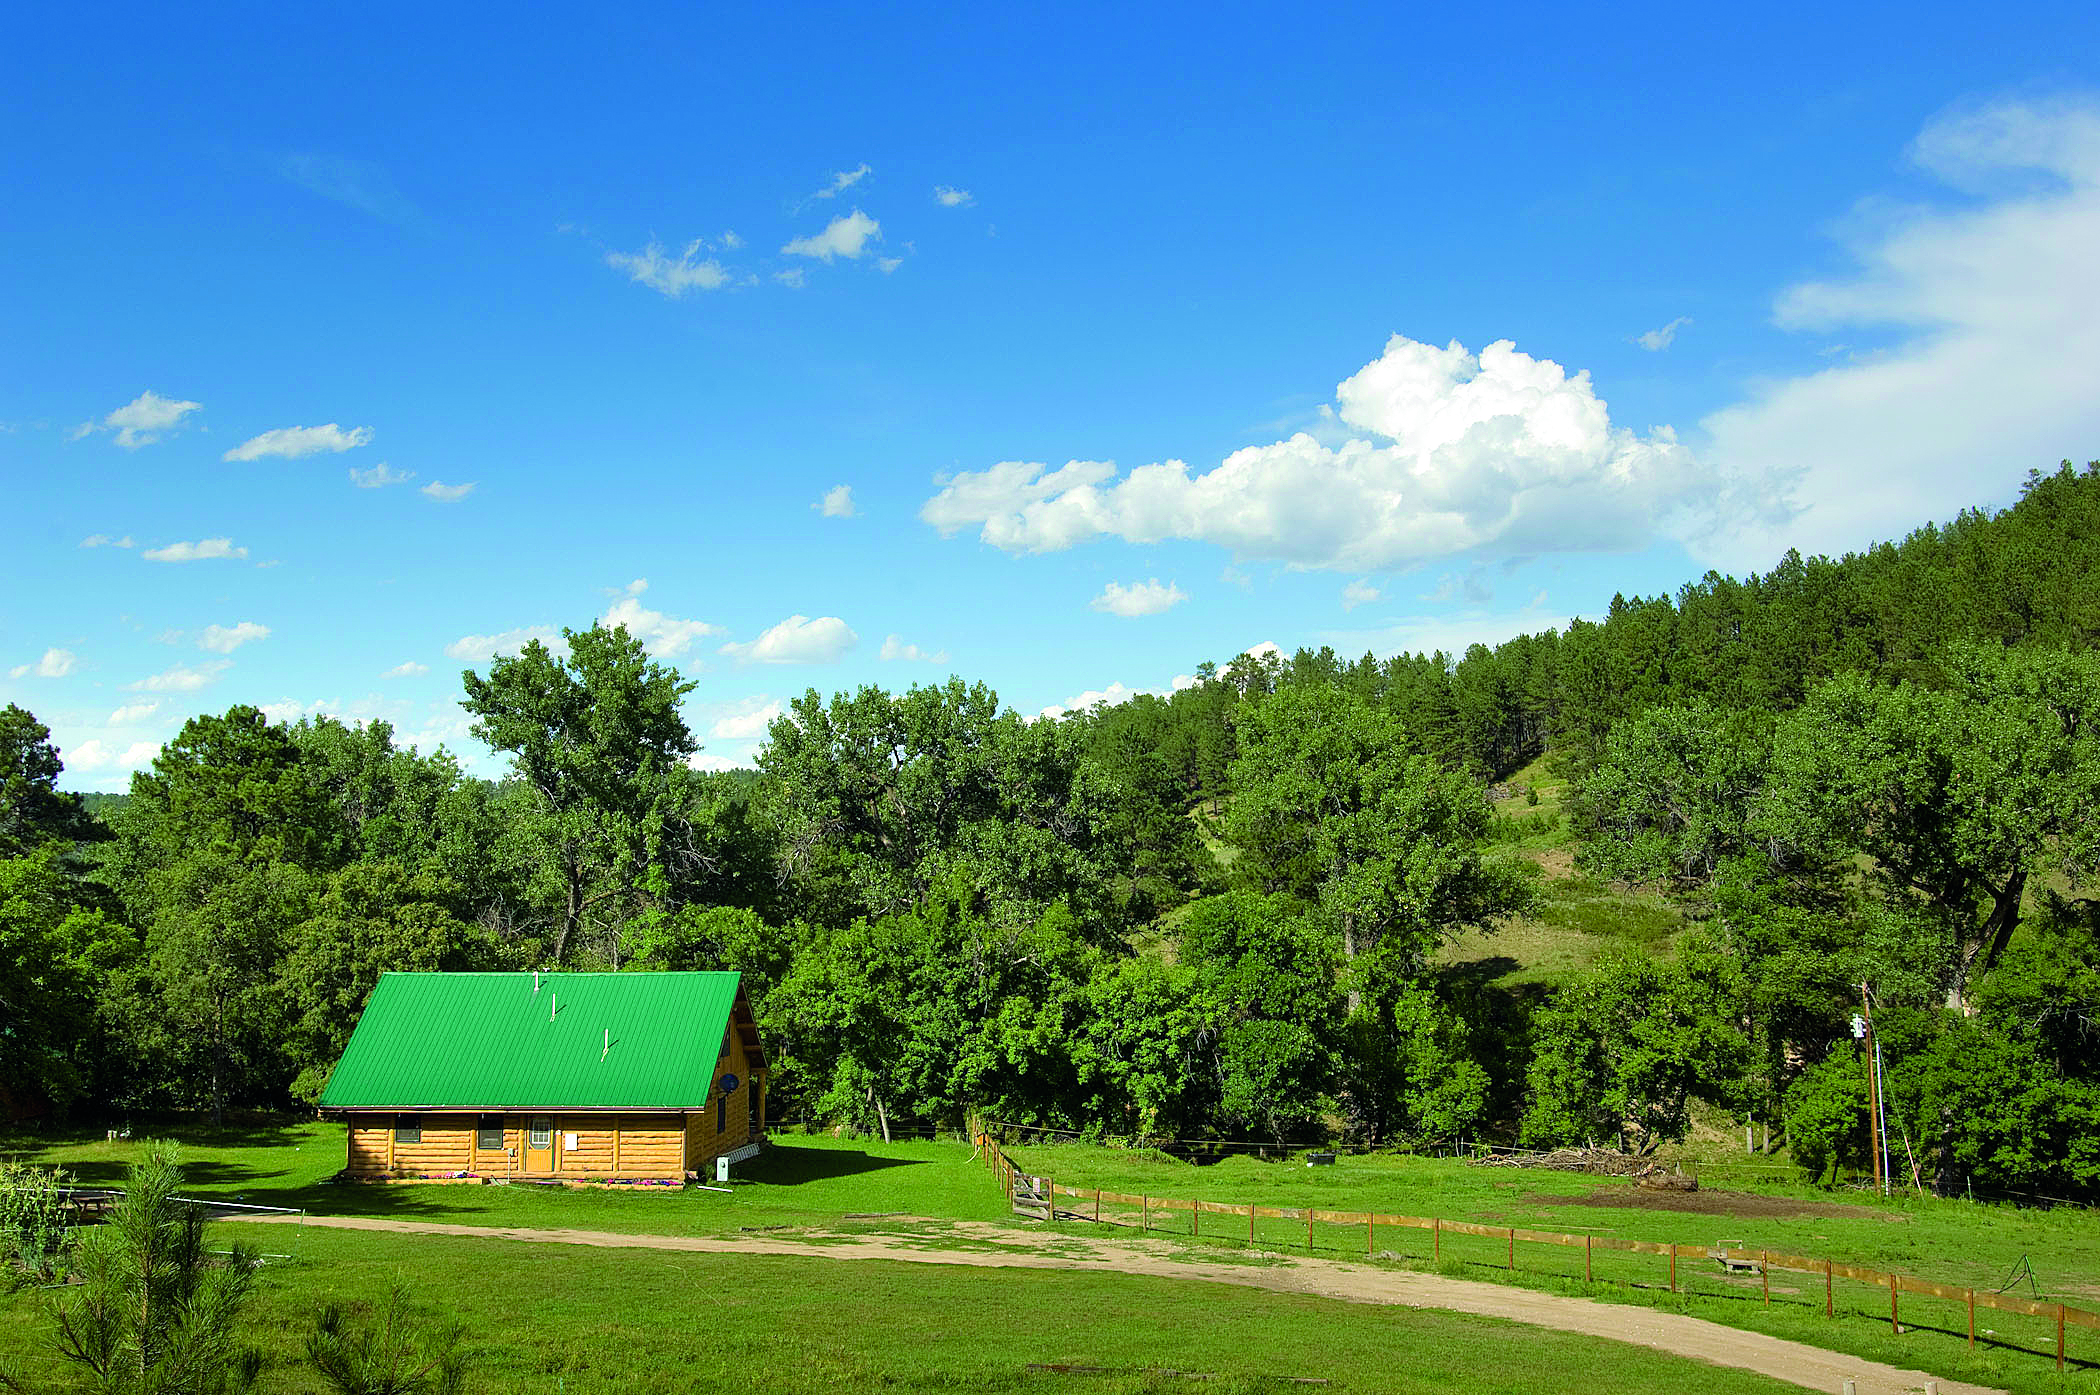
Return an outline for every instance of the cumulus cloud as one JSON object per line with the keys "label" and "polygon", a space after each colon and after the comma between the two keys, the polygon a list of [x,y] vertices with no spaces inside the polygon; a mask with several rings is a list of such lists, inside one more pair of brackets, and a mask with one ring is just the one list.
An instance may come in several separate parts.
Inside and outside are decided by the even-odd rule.
{"label": "cumulus cloud", "polygon": [[675,657],[685,652],[696,640],[724,632],[721,627],[704,621],[677,618],[643,606],[639,598],[648,589],[647,579],[637,579],[628,585],[602,618],[605,626],[624,626],[630,635],[642,640],[648,652],[657,657]]}
{"label": "cumulus cloud", "polygon": [[1161,613],[1188,598],[1175,583],[1163,585],[1155,578],[1126,585],[1113,581],[1108,582],[1101,593],[1090,602],[1090,609],[1127,618],[1134,618]]}
{"label": "cumulus cloud", "polygon": [[198,641],[199,647],[216,653],[229,654],[242,645],[267,638],[271,633],[270,628],[255,622],[244,621],[230,627],[213,624],[204,630]]}
{"label": "cumulus cloud", "polygon": [[1856,210],[1846,237],[1856,266],[1843,276],[1795,285],[1779,296],[1774,317],[1782,328],[1813,333],[1893,335],[1894,341],[1871,355],[1841,357],[1818,371],[1770,382],[1702,423],[1718,463],[1779,479],[1796,517],[1715,537],[1697,549],[1705,560],[1732,568],[1769,566],[1789,544],[1808,552],[1841,552],[2005,494],[2026,468],[2091,457],[2100,432],[2100,393],[2094,393],[2092,365],[2100,362],[2100,104],[2089,100],[1976,105],[1943,116],[1925,127],[1909,152],[1914,163],[1959,196],[1930,205],[1896,208],[1879,201]]}
{"label": "cumulus cloud", "polygon": [[777,699],[762,695],[744,700],[712,724],[708,732],[711,737],[729,740],[752,741],[764,737],[771,722],[780,716],[784,710],[783,704]]}
{"label": "cumulus cloud", "polygon": [[801,289],[807,284],[807,274],[805,268],[793,267],[774,272],[774,280],[792,289]]}
{"label": "cumulus cloud", "polygon": [[428,666],[417,661],[410,660],[395,666],[380,675],[383,680],[388,680],[422,675],[429,671]]}
{"label": "cumulus cloud", "polygon": [[816,192],[811,197],[817,199],[831,199],[857,184],[872,172],[871,166],[864,162],[854,169],[835,173],[827,187]]}
{"label": "cumulus cloud", "polygon": [[905,642],[901,636],[893,633],[886,637],[879,652],[880,660],[892,662],[913,662],[946,663],[950,656],[945,649],[930,653],[917,645]]}
{"label": "cumulus cloud", "polygon": [[107,546],[128,549],[136,546],[133,538],[128,534],[118,538],[113,538],[108,535],[98,533],[83,539],[79,546],[83,548],[95,548]]}
{"label": "cumulus cloud", "polygon": [[852,260],[863,256],[870,241],[880,241],[880,224],[856,208],[852,213],[832,220],[822,232],[788,241],[780,250],[785,254],[813,258],[829,263],[837,256]]}
{"label": "cumulus cloud", "polygon": [[1672,344],[1679,330],[1693,324],[1691,317],[1681,316],[1658,328],[1644,332],[1636,337],[1635,342],[1643,349],[1653,353],[1668,349]]}
{"label": "cumulus cloud", "polygon": [[891,274],[902,265],[903,258],[899,257],[883,257],[876,260],[875,265],[885,275]]}
{"label": "cumulus cloud", "polygon": [[127,690],[145,692],[187,692],[200,690],[216,680],[230,665],[230,661],[222,659],[194,666],[176,665],[162,672],[126,685]]}
{"label": "cumulus cloud", "polygon": [[829,489],[813,507],[819,510],[823,517],[848,518],[855,516],[857,511],[853,500],[851,486],[842,484]]}
{"label": "cumulus cloud", "polygon": [[688,244],[677,258],[670,257],[661,245],[653,240],[637,253],[610,252],[605,259],[608,265],[629,275],[631,281],[648,287],[674,300],[694,290],[711,291],[730,285],[736,277],[714,257],[702,257],[705,242],[696,239]]}
{"label": "cumulus cloud", "polygon": [[161,749],[159,742],[145,741],[133,743],[121,749],[99,739],[91,739],[63,751],[63,758],[68,769],[77,772],[100,771],[127,773],[149,765]]}
{"label": "cumulus cloud", "polygon": [[420,488],[419,492],[428,498],[440,503],[455,503],[466,499],[476,488],[476,482],[448,485],[438,480],[434,480]]}
{"label": "cumulus cloud", "polygon": [[37,662],[16,666],[10,670],[10,676],[17,679],[32,675],[43,678],[57,678],[65,676],[72,672],[77,662],[77,655],[65,649],[53,647],[47,650]]}
{"label": "cumulus cloud", "polygon": [[141,556],[150,562],[180,563],[204,560],[238,560],[248,557],[248,549],[243,546],[236,546],[226,536],[193,541],[181,541],[144,551]]}
{"label": "cumulus cloud", "polygon": [[975,525],[984,541],[1011,552],[1048,552],[1105,536],[1140,543],[1192,538],[1306,569],[1389,570],[1476,548],[1518,554],[1548,550],[1628,548],[1645,543],[1658,528],[1703,526],[1709,518],[1717,484],[1666,426],[1643,436],[1613,424],[1587,377],[1498,340],[1475,355],[1456,342],[1442,349],[1395,334],[1380,357],[1338,386],[1333,445],[1303,431],[1275,444],[1243,448],[1206,473],[1175,459],[1121,473],[1113,463],[1077,460],[1060,467],[1012,460],[945,479],[920,516],[946,536]]}
{"label": "cumulus cloud", "polygon": [[113,431],[115,443],[125,449],[134,450],[157,441],[178,428],[185,417],[202,408],[200,403],[163,397],[151,391],[146,391],[131,402],[109,413],[98,422],[88,422],[73,431],[72,439],[78,439],[98,431]]}
{"label": "cumulus cloud", "polygon": [[698,771],[713,773],[721,773],[745,767],[746,762],[710,751],[699,750],[687,757],[686,763],[689,768]]}
{"label": "cumulus cloud", "polygon": [[1358,579],[1347,584],[1342,591],[1342,604],[1345,611],[1352,610],[1358,606],[1378,601],[1382,596],[1382,591],[1365,579]]}
{"label": "cumulus cloud", "polygon": [[266,431],[225,452],[221,459],[228,461],[252,461],[265,458],[297,459],[320,453],[339,453],[363,446],[371,440],[373,433],[371,427],[358,427],[346,430],[333,422],[314,427],[294,426]]}
{"label": "cumulus cloud", "polygon": [[131,725],[144,720],[158,711],[161,705],[160,700],[149,700],[123,705],[111,712],[106,724],[113,727]]}
{"label": "cumulus cloud", "polygon": [[967,207],[974,203],[974,196],[967,190],[949,186],[935,186],[933,193],[934,201],[942,207],[948,208]]}
{"label": "cumulus cloud", "polygon": [[448,644],[444,651],[449,657],[469,662],[484,662],[500,655],[515,655],[529,643],[537,641],[559,652],[566,646],[558,629],[546,626],[527,626],[492,634],[469,634]]}
{"label": "cumulus cloud", "polygon": [[725,644],[719,651],[746,663],[823,663],[837,660],[858,641],[858,635],[838,617],[810,618],[797,613],[766,630],[754,642]]}
{"label": "cumulus cloud", "polygon": [[414,471],[405,472],[392,469],[385,461],[366,469],[350,467],[349,476],[353,484],[359,489],[373,489],[408,483],[417,477]]}

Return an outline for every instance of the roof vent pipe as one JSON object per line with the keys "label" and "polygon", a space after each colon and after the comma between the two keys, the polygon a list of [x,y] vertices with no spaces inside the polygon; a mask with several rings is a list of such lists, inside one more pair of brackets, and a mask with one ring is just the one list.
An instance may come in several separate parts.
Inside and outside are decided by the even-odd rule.
{"label": "roof vent pipe", "polygon": [[540,990],[540,972],[536,970],[534,973],[534,988],[535,996]]}
{"label": "roof vent pipe", "polygon": [[604,1030],[604,1044],[601,1053],[601,1062],[603,1062],[609,1054],[609,1027]]}

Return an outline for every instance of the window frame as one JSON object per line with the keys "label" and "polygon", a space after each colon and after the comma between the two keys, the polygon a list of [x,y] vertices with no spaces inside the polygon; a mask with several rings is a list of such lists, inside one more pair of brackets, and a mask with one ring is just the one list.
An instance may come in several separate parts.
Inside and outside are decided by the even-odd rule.
{"label": "window frame", "polygon": [[[499,1152],[508,1151],[507,1128],[501,1118],[497,1117],[492,1122],[488,1119],[477,1121],[474,1140],[475,1150],[485,1152]],[[495,1140],[492,1144],[489,1139],[493,1135]]]}
{"label": "window frame", "polygon": [[534,1117],[528,1121],[526,1145],[529,1150],[552,1149],[555,1130],[551,1116]]}
{"label": "window frame", "polygon": [[421,1117],[416,1115],[396,1115],[393,1126],[393,1142],[397,1145],[421,1145],[423,1131]]}

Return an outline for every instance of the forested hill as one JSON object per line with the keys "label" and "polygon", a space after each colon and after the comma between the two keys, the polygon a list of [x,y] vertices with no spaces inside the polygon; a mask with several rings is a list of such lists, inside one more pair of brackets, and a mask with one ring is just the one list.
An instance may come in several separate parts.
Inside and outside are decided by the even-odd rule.
{"label": "forested hill", "polygon": [[[1925,524],[1905,538],[1837,559],[1786,554],[1770,572],[1740,580],[1711,573],[1666,597],[1613,596],[1603,618],[1469,650],[1463,655],[1342,656],[1302,648],[1278,669],[1244,660],[1226,672],[1235,687],[1309,681],[1339,683],[1396,712],[1416,739],[1447,760],[1500,779],[1553,748],[1579,766],[1594,759],[1613,725],[1656,704],[1701,701],[1733,709],[1775,712],[1796,708],[1817,683],[1840,672],[1864,672],[1878,681],[1943,682],[1945,649],[1953,640],[2090,649],[2100,642],[2100,462],[2076,471],[2068,462],[2052,474],[2031,473],[2017,504],[1998,512],[1969,510],[1947,524]],[[1219,732],[1222,695],[1206,686],[1163,699],[1140,698],[1108,721],[1134,730],[1172,762],[1192,792],[1218,793],[1229,751]]]}
{"label": "forested hill", "polygon": [[[1614,601],[1605,619],[1449,656],[1241,655],[1184,691],[1048,721],[1022,719],[980,683],[806,695],[772,725],[755,774],[695,771],[683,679],[622,628],[589,627],[462,675],[462,704],[511,773],[498,783],[467,777],[449,753],[400,747],[386,723],[272,722],[249,704],[190,720],[118,802],[68,796],[48,731],[21,707],[0,709],[0,1113],[31,1118],[169,1108],[284,1107],[317,1097],[380,973],[394,970],[735,968],[754,990],[782,1109],[852,1126],[956,1125],[967,1111],[1112,1135],[1408,1142],[1471,1136],[1648,1147],[1686,1135],[1696,1108],[1780,1122],[1791,1157],[1818,1174],[1864,1155],[1863,1084],[1848,1023],[1865,987],[1888,1046],[1891,1121],[1933,1185],[2100,1191],[2100,713],[2100,467],[2032,477],[2019,500],[1838,561],[1787,558],[1767,576],[1704,579],[1671,597]],[[1451,961],[1454,939],[1519,930],[1581,895],[1595,953],[1518,985]],[[1543,756],[1570,784],[1565,810],[1498,810],[1493,784]],[[1643,938],[1615,920],[1598,889],[1662,910],[1671,932]]]}

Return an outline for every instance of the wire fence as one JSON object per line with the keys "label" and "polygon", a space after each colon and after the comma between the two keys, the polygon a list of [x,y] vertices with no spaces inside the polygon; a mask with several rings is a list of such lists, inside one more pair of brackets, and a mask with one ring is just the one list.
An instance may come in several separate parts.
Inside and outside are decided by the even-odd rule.
{"label": "wire fence", "polygon": [[[1243,1247],[1357,1253],[1366,1258],[1476,1266],[1507,1272],[1651,1289],[1665,1273],[1669,1293],[1708,1296],[1821,1308],[1827,1318],[1852,1317],[1884,1307],[1892,1332],[1934,1330],[1989,1345],[2050,1355],[2051,1335],[2057,1370],[2066,1369],[2068,1327],[2100,1331],[2100,1313],[2054,1301],[1951,1285],[1824,1258],[1753,1248],[1734,1242],[1688,1245],[1599,1234],[1570,1234],[1429,1217],[1305,1207],[1275,1207],[1127,1193],[1068,1185],[1020,1169],[989,1131],[980,1131],[973,1141],[1018,1215],[1042,1221],[1075,1221]],[[2009,1330],[1978,1326],[1978,1310],[2008,1318],[2040,1320]]]}

